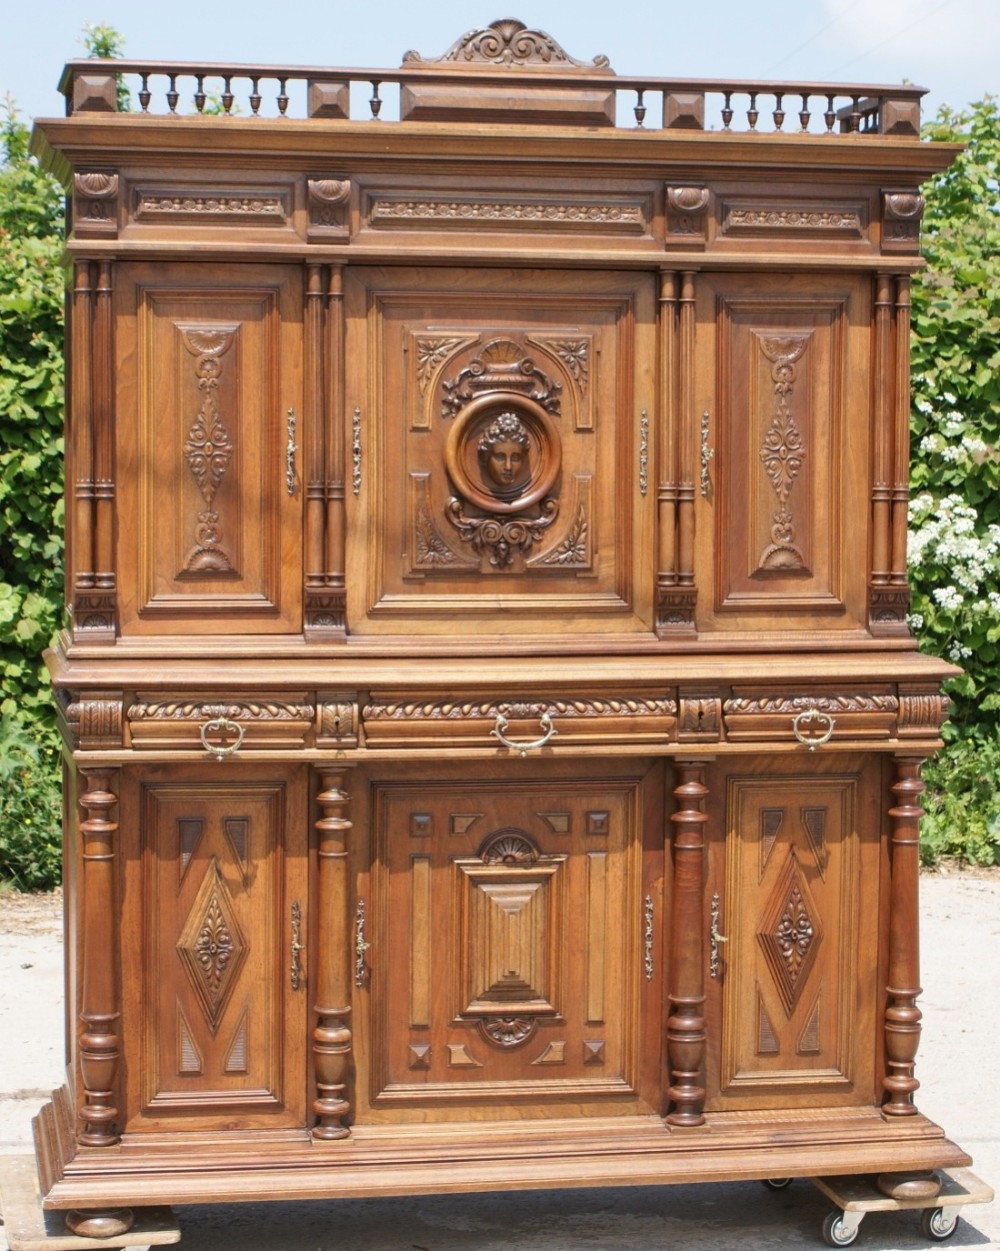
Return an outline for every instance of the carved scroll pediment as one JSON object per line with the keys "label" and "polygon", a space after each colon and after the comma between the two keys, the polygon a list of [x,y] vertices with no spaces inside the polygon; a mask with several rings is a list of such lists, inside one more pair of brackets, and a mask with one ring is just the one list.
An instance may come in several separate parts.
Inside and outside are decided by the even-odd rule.
{"label": "carved scroll pediment", "polygon": [[605,71],[611,73],[608,58],[601,54],[588,63],[572,58],[547,32],[529,29],[518,18],[497,19],[487,26],[468,31],[438,58],[426,58],[414,51],[407,52],[402,60],[405,68],[453,64],[473,66],[498,66],[518,69],[551,67],[562,71],[575,68],[586,71]]}

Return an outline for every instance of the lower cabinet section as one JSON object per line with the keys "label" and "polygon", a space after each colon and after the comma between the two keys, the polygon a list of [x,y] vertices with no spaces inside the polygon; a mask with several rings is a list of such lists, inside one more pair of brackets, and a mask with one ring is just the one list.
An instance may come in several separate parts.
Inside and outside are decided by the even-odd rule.
{"label": "lower cabinet section", "polygon": [[36,1130],[45,1204],[57,1208],[259,1197],[270,1186],[288,1197],[704,1180],[961,1166],[970,1160],[912,1106],[918,1026],[916,959],[916,759],[868,752],[802,752],[663,757],[339,761],[305,766],[247,760],[80,769],[78,835],[71,858],[79,902],[69,984],[78,1005],[72,1084],[41,1113]]}

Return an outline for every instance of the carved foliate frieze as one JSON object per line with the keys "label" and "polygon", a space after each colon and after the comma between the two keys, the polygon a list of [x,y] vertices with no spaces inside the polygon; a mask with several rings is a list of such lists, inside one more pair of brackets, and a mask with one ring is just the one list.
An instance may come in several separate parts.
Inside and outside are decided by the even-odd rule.
{"label": "carved foliate frieze", "polygon": [[308,210],[307,237],[310,241],[346,240],[350,233],[350,211],[352,184],[348,178],[312,178],[307,180],[307,206]]}
{"label": "carved foliate frieze", "polygon": [[74,750],[111,750],[123,746],[124,706],[122,696],[115,698],[92,697],[69,703],[65,710],[65,723]]}
{"label": "carved foliate frieze", "polygon": [[403,66],[408,68],[446,64],[452,62],[464,65],[501,66],[505,67],[546,66],[562,69],[608,70],[610,64],[605,55],[596,56],[589,64],[573,58],[546,32],[529,28],[516,19],[500,19],[487,26],[467,32],[439,57],[425,57],[415,51],[408,51],[403,58]]}
{"label": "carved foliate frieze", "polygon": [[723,201],[720,214],[719,233],[721,237],[740,237],[777,238],[789,235],[808,238],[838,238],[863,239],[866,233],[867,212],[861,203],[779,203],[750,200]]}
{"label": "carved foliate frieze", "polygon": [[711,197],[708,188],[693,186],[667,186],[666,191],[666,236],[668,242],[681,242],[688,245],[704,243],[706,238],[708,211]]}
{"label": "carved foliate frieze", "polygon": [[925,205],[924,197],[914,189],[906,191],[883,191],[882,246],[883,251],[917,253],[919,246],[920,224]]}
{"label": "carved foliate frieze", "polygon": [[138,223],[154,223],[223,226],[286,226],[289,218],[289,193],[282,189],[198,186],[177,188],[136,188],[132,197],[132,220]]}
{"label": "carved foliate frieze", "polygon": [[646,235],[649,227],[647,206],[644,200],[619,196],[604,200],[579,196],[537,195],[492,195],[488,197],[456,193],[442,195],[429,192],[418,197],[383,193],[371,196],[367,203],[366,222],[373,229],[482,229],[490,226],[498,230],[543,230],[547,232],[587,232]]}
{"label": "carved foliate frieze", "polygon": [[76,172],[73,181],[72,210],[73,214],[73,233],[79,237],[105,237],[118,235],[120,177],[116,172],[95,172]]}

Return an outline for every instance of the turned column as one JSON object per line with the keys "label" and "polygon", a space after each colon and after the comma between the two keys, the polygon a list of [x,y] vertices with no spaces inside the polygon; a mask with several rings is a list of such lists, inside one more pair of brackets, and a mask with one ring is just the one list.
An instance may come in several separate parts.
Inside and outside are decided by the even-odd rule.
{"label": "turned column", "polygon": [[116,1144],[120,1139],[116,1090],[121,1053],[119,1031],[120,1014],[116,972],[116,922],[118,910],[115,887],[115,838],[119,825],[111,816],[119,801],[112,789],[113,769],[97,768],[80,771],[86,788],[78,800],[84,816],[78,827],[82,845],[82,916],[83,930],[81,1018],[83,1028],[78,1042],[83,1101],[78,1113],[80,1125],[76,1141],[85,1146],[105,1147]]}
{"label": "turned column", "polygon": [[895,757],[896,779],[891,788],[897,802],[888,810],[891,821],[891,869],[888,978],[885,1024],[886,1071],[884,1079],[886,1098],[881,1111],[888,1116],[909,1116],[917,1113],[912,1097],[919,1085],[914,1075],[914,1063],[919,1041],[922,1013],[915,1003],[921,991],[919,983],[919,928],[918,924],[919,818],[924,814],[918,799],[925,788],[918,774],[923,761],[921,757]]}
{"label": "turned column", "polygon": [[678,807],[670,818],[674,826],[672,911],[670,936],[668,1014],[666,1025],[670,1108],[665,1120],[672,1126],[691,1127],[703,1124],[705,1091],[702,1082],[706,1037],[704,1015],[705,994],[704,977],[704,827],[707,819],[700,806],[709,793],[704,781],[706,762],[687,760],[675,764],[680,780],[673,792]]}
{"label": "turned column", "polygon": [[312,1132],[315,1139],[327,1141],[345,1138],[351,1133],[346,1120],[351,1109],[345,1094],[353,1039],[350,1027],[352,969],[348,838],[353,824],[343,815],[350,798],[343,788],[346,768],[320,769],[321,789],[317,797],[321,815],[315,824],[318,836],[317,903],[317,951],[314,1011],[318,1019],[312,1035],[316,1096],[312,1106],[317,1120]]}

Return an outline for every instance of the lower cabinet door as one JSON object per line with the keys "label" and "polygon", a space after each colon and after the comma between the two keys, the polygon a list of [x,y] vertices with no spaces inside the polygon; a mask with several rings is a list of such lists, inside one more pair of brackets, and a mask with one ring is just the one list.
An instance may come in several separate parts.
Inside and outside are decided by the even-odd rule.
{"label": "lower cabinet door", "polygon": [[864,1105],[872,1103],[879,1032],[875,1015],[885,977],[879,973],[879,899],[882,879],[880,759],[831,755],[827,757],[752,759],[718,767],[711,779],[709,863],[706,912],[710,919],[707,1024],[707,1108],[718,1110]]}
{"label": "lower cabinet door", "polygon": [[125,1131],[276,1128],[305,1125],[307,1005],[302,953],[292,953],[293,942],[305,943],[308,832],[305,779],[302,769],[236,766],[153,766],[124,781],[122,798],[124,893],[122,920],[123,1007],[122,1024],[126,1080]]}
{"label": "lower cabinet door", "polygon": [[513,766],[465,766],[461,771],[405,769],[355,788],[371,833],[368,972],[357,1017],[357,1121],[444,1120],[624,1114],[659,1110],[663,809],[663,766],[637,762],[542,767],[525,760]]}

